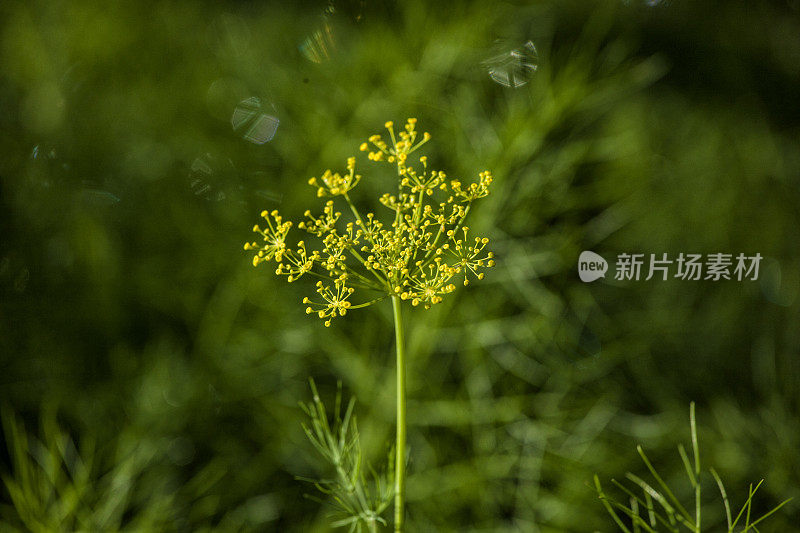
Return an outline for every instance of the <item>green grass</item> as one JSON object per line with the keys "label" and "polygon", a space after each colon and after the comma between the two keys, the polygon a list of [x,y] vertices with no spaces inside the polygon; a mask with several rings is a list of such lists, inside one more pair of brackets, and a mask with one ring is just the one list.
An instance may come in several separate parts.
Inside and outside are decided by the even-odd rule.
{"label": "green grass", "polygon": [[[627,473],[626,478],[641,491],[641,496],[621,483],[612,479],[612,483],[628,497],[628,504],[623,504],[607,495],[598,476],[594,476],[595,487],[604,506],[621,531],[629,533],[668,531],[672,532],[687,531],[698,533],[709,530],[703,527],[703,515],[701,465],[694,402],[690,407],[691,448],[694,459],[689,458],[684,445],[679,445],[679,453],[694,496],[694,513],[690,512],[664,480],[645,453],[641,446],[637,446],[637,450],[654,482],[649,483],[632,473]],[[747,498],[737,514],[733,515],[727,492],[719,475],[713,467],[708,470],[716,483],[725,513],[725,526],[727,533],[759,531],[756,527],[787,504],[791,498],[785,500],[758,517],[753,515],[753,498],[764,480],[759,481],[756,485],[749,485]]]}

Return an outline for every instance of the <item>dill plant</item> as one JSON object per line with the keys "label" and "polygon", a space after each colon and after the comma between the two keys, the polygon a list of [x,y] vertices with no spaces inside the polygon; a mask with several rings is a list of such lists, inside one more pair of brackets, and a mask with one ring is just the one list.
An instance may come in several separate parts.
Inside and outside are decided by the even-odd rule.
{"label": "dill plant", "polygon": [[78,443],[58,424],[54,410],[48,409],[42,413],[39,435],[26,429],[20,417],[4,405],[0,411],[12,471],[1,475],[10,505],[0,504],[0,533],[103,532],[112,533],[178,530],[180,511],[189,509],[192,515],[192,530],[199,533],[211,531],[214,508],[202,505],[203,499],[214,498],[209,491],[225,473],[220,464],[213,462],[201,470],[178,489],[169,483],[157,482],[146,472],[157,463],[159,452],[157,446],[139,440],[124,432],[113,440],[99,443],[93,438],[85,437]]}
{"label": "dill plant", "polygon": [[[702,519],[703,515],[700,453],[697,432],[694,401],[690,405],[691,459],[683,445],[679,445],[678,450],[694,496],[694,508],[692,513],[681,501],[653,465],[641,446],[637,446],[637,451],[653,479],[650,483],[632,473],[627,473],[626,477],[635,487],[634,491],[612,478],[612,483],[628,497],[627,505],[606,494],[598,476],[594,476],[595,490],[610,516],[623,533],[634,533],[683,532],[700,533],[704,531]],[[724,506],[726,522],[724,532],[729,533],[759,532],[758,525],[788,503],[790,499],[785,500],[759,517],[752,516],[752,501],[763,480],[754,485],[750,484],[747,498],[737,514],[733,515],[729,498],[722,479],[713,467],[709,471],[715,482]],[[635,489],[641,490],[641,495],[635,493]]]}
{"label": "dill plant", "polygon": [[[416,128],[416,119],[410,118],[401,130],[395,131],[392,121],[385,123],[389,138],[376,134],[359,146],[371,162],[392,165],[397,173],[396,191],[382,195],[378,201],[388,210],[387,221],[371,212],[361,214],[349,195],[363,178],[356,171],[356,157],[348,157],[343,174],[329,170],[307,182],[315,189],[317,198],[328,198],[318,215],[308,209],[296,227],[317,240],[316,248],[302,240],[290,246],[286,239],[293,225],[275,210],[262,212],[266,225],[256,225],[252,230],[261,238],[245,244],[244,249],[255,252],[253,266],[275,262],[275,274],[286,276],[290,283],[308,275],[316,278],[316,296],[302,298],[306,313],[321,318],[327,328],[335,318],[345,316],[349,311],[369,306],[390,297],[392,303],[396,342],[396,429],[394,479],[394,530],[403,531],[404,524],[406,441],[406,359],[402,310],[403,301],[428,309],[456,289],[456,281],[468,286],[470,278],[484,279],[483,269],[494,266],[493,253],[484,249],[489,241],[486,237],[473,237],[464,223],[474,201],[487,196],[493,178],[489,171],[480,172],[476,181],[467,185],[456,179],[449,179],[444,171],[429,169],[427,157],[422,156],[412,163],[410,156],[431,139],[428,133],[420,135]],[[335,432],[328,427],[317,400],[307,408],[317,432],[306,430],[312,442],[328,458],[339,442],[358,442],[348,435],[347,423],[339,421]],[[346,493],[352,495],[356,484],[345,481]],[[337,203],[351,215],[345,222]],[[353,529],[362,525],[357,521],[348,522]],[[362,291],[369,295],[357,302]],[[375,520],[364,524],[374,527]],[[379,501],[371,511],[381,507]]]}
{"label": "dill plant", "polygon": [[[299,477],[299,479],[313,483],[322,493],[331,496],[334,508],[343,517],[331,523],[335,527],[350,526],[350,531],[361,532],[363,528],[371,533],[377,531],[379,526],[388,524],[381,515],[391,504],[394,494],[392,483],[393,477],[391,453],[387,472],[378,473],[370,467],[364,467],[362,457],[356,419],[354,412],[355,399],[351,399],[342,415],[341,381],[337,390],[332,425],[328,420],[327,410],[318,393],[315,383],[311,378],[310,384],[313,395],[313,401],[301,406],[309,418],[311,424],[303,424],[304,431],[316,450],[335,467],[336,477],[332,479],[316,480]],[[368,469],[370,474],[370,479],[365,475]]]}

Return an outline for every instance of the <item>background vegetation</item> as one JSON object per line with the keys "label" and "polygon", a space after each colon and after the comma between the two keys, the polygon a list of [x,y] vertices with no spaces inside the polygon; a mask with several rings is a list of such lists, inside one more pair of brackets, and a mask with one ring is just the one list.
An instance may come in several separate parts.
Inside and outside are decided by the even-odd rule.
{"label": "background vegetation", "polygon": [[[471,226],[492,238],[499,265],[481,283],[459,292],[432,310],[409,313],[410,531],[613,531],[591,480],[644,471],[634,445],[642,444],[668,480],[684,474],[674,445],[688,441],[687,404],[695,400],[703,461],[716,467],[739,506],[747,496],[747,483],[766,478],[755,503],[762,511],[790,496],[796,498],[760,531],[796,531],[800,518],[800,146],[800,6],[796,0],[765,2],[516,2],[429,3],[362,0],[309,3],[146,1],[106,5],[85,0],[0,3],[0,400],[6,405],[1,470],[11,482],[0,488],[0,529],[15,530],[326,531],[329,511],[302,495],[312,489],[294,476],[331,476],[303,435],[299,402],[309,400],[308,377],[313,376],[328,401],[340,379],[346,395],[355,395],[364,453],[379,460],[394,431],[392,333],[390,303],[355,313],[328,329],[305,315],[299,300],[310,288],[253,268],[242,246],[263,208],[299,217],[313,193],[306,179],[337,166],[385,122],[415,116],[434,141],[427,150],[432,164],[466,180],[487,167],[495,174],[494,193],[475,210]],[[576,256],[587,248],[613,259],[618,252],[759,252],[765,257],[758,282],[579,282]],[[531,40],[538,50],[538,69],[508,88],[489,77],[487,60]],[[271,142],[248,142],[229,122],[238,103],[253,96],[280,123]],[[358,201],[372,201],[390,177],[373,171],[359,185]],[[718,525],[725,516],[718,505],[705,523]]]}

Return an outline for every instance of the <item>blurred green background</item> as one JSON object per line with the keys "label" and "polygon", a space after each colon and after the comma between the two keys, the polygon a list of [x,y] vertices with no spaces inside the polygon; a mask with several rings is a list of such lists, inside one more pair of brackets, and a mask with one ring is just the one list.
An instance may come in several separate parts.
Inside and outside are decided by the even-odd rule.
{"label": "blurred green background", "polygon": [[[800,531],[800,9],[800,2],[468,2],[448,4],[362,0],[297,3],[146,1],[105,5],[88,0],[0,3],[0,395],[5,419],[0,471],[24,490],[0,489],[0,531],[27,531],[39,519],[44,531],[70,531],[88,523],[98,531],[327,531],[328,510],[302,495],[315,490],[294,476],[330,476],[301,431],[299,402],[310,398],[307,379],[314,377],[328,400],[341,379],[346,396],[354,395],[365,454],[378,463],[394,432],[393,332],[389,302],[353,313],[326,329],[298,303],[312,288],[305,280],[289,285],[266,268],[254,269],[242,247],[262,209],[276,209],[294,220],[318,202],[306,180],[328,168],[338,169],[383,122],[414,116],[433,137],[426,150],[432,165],[467,181],[486,168],[495,175],[494,192],[473,211],[470,227],[491,237],[498,264],[483,281],[458,291],[434,309],[409,311],[409,531],[614,532],[590,482],[595,472],[604,480],[643,470],[634,447],[641,443],[670,481],[683,474],[675,444],[688,441],[688,402],[696,400],[703,462],[718,469],[737,505],[747,497],[747,483],[766,479],[756,499],[759,510],[794,497],[761,531]],[[582,249],[613,258],[618,253],[759,253],[764,256],[758,281],[579,282],[575,264]],[[271,140],[260,145],[230,123],[237,105],[250,98],[247,110],[280,120]],[[391,187],[392,174],[363,162],[364,179],[354,195],[364,206]],[[506,59],[530,39],[539,58]],[[719,527],[723,506],[715,504],[704,520]],[[717,498],[709,475],[705,500]]]}

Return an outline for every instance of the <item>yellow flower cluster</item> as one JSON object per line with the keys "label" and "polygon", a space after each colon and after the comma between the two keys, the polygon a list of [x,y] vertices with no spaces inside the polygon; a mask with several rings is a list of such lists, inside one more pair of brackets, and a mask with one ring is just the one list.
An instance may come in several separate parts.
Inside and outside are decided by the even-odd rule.
{"label": "yellow flower cluster", "polygon": [[355,174],[355,157],[349,157],[346,165],[347,171],[344,176],[337,173],[333,173],[327,169],[320,178],[313,177],[309,179],[308,183],[317,188],[317,197],[344,195],[356,186],[361,179],[360,175]]}
{"label": "yellow flower cluster", "polygon": [[[335,210],[334,199],[326,202],[319,216],[306,211],[298,227],[321,240],[320,249],[309,251],[301,239],[294,248],[288,248],[285,241],[292,224],[284,221],[276,211],[261,213],[268,227],[255,226],[254,230],[264,240],[245,243],[245,250],[255,251],[254,266],[273,260],[277,263],[276,274],[283,275],[291,282],[307,274],[320,278],[316,285],[317,299],[303,298],[307,314],[317,314],[329,326],[333,318],[345,315],[348,310],[367,306],[389,296],[409,300],[415,306],[422,304],[426,308],[441,301],[443,296],[455,290],[454,280],[462,276],[464,285],[468,284],[470,276],[483,280],[483,269],[494,265],[493,253],[484,251],[489,239],[479,237],[469,238],[469,228],[463,225],[473,201],[488,195],[493,175],[488,171],[481,172],[477,182],[464,185],[458,180],[448,180],[444,171],[429,171],[426,156],[419,157],[419,169],[409,165],[409,156],[430,139],[429,133],[419,135],[416,129],[416,119],[410,118],[400,132],[395,132],[393,122],[386,122],[390,142],[375,134],[359,147],[371,161],[388,163],[396,166],[398,177],[397,194],[386,193],[378,200],[394,213],[393,222],[385,224],[372,212],[362,216],[348,194],[362,179],[355,171],[356,158],[348,158],[345,172],[341,174],[326,170],[320,178],[311,178],[308,183],[316,188],[317,197],[340,197],[352,214],[352,221],[341,222],[342,213]],[[376,291],[378,298],[353,305],[349,299],[356,289]]]}

